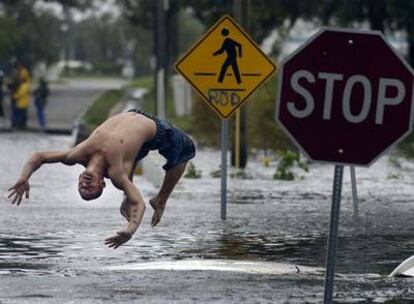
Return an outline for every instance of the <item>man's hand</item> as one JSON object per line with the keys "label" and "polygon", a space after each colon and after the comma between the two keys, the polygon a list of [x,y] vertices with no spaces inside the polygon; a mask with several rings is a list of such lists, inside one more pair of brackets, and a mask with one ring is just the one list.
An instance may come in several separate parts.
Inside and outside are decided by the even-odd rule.
{"label": "man's hand", "polygon": [[117,232],[118,233],[114,236],[110,237],[105,240],[105,245],[108,245],[109,248],[113,248],[115,249],[119,247],[121,245],[129,241],[131,238],[133,234],[126,230],[124,230]]}
{"label": "man's hand", "polygon": [[8,195],[8,199],[9,198],[13,197],[13,200],[11,204],[13,204],[17,203],[17,205],[20,205],[24,195],[24,193],[27,199],[29,198],[30,186],[28,180],[26,179],[21,178],[16,182],[14,186],[7,190],[11,193]]}

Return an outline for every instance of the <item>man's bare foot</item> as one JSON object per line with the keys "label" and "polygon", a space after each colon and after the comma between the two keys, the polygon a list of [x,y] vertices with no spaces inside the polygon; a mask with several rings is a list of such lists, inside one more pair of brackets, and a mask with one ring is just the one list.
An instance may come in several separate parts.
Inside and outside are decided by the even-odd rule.
{"label": "man's bare foot", "polygon": [[130,220],[129,205],[128,201],[125,198],[122,202],[122,203],[120,207],[120,212],[123,217],[128,221]]}
{"label": "man's bare foot", "polygon": [[151,223],[151,226],[154,227],[160,222],[162,216],[166,205],[166,201],[161,199],[157,197],[156,197],[148,201],[151,203],[150,204],[154,210],[154,212]]}

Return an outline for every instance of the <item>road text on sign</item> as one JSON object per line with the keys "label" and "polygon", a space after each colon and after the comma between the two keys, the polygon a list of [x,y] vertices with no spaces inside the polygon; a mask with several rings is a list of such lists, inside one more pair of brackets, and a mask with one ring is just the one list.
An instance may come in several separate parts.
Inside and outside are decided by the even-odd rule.
{"label": "road text on sign", "polygon": [[227,118],[231,116],[234,111],[244,103],[247,99],[276,69],[275,65],[260,49],[256,44],[235,22],[230,16],[224,16],[202,37],[200,41],[181,58],[175,65],[177,71],[184,76],[187,80],[199,93],[211,108],[217,112],[223,118]]}
{"label": "road text on sign", "polygon": [[414,75],[408,64],[396,53],[379,32],[338,29],[323,29],[312,37],[301,47],[281,63],[277,107],[277,119],[292,138],[312,160],[343,164],[368,165],[410,132],[413,118],[413,91]]}

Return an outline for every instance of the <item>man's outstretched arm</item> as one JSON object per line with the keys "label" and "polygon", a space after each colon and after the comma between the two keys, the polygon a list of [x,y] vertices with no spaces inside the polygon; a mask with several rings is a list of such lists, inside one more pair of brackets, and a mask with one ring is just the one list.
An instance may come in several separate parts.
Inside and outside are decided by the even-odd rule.
{"label": "man's outstretched arm", "polygon": [[118,173],[110,172],[110,177],[115,186],[120,189],[124,191],[125,194],[128,201],[129,214],[129,218],[127,228],[123,230],[118,232],[115,236],[110,237],[105,240],[105,244],[114,249],[118,247],[129,240],[133,235],[136,231],[140,225],[145,211],[145,204],[142,197],[137,188],[125,173]]}
{"label": "man's outstretched arm", "polygon": [[44,164],[49,163],[55,163],[60,162],[67,165],[73,165],[74,163],[69,160],[68,155],[73,150],[68,150],[66,151],[50,151],[36,152],[29,158],[24,167],[21,174],[21,178],[29,179],[32,174]]}
{"label": "man's outstretched arm", "polygon": [[38,152],[33,154],[28,160],[24,166],[20,176],[16,183],[9,189],[8,188],[9,193],[8,198],[13,197],[12,204],[20,205],[24,195],[29,198],[30,187],[29,180],[32,174],[42,166],[42,164],[49,163],[61,162],[68,165],[74,164],[67,158],[71,150],[68,151],[52,151]]}

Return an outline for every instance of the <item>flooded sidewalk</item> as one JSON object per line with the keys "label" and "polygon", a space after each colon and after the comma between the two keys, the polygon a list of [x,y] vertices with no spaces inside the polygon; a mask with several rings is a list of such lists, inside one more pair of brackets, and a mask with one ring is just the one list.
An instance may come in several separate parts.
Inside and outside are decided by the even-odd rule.
{"label": "flooded sidewalk", "polygon": [[[81,166],[45,165],[31,178],[31,198],[19,207],[11,206],[6,198],[6,192],[18,176],[27,157],[34,151],[69,148],[73,141],[71,137],[36,134],[13,133],[0,135],[0,166],[4,172],[0,177],[0,188],[3,194],[0,208],[0,303],[321,303],[323,296],[324,265],[332,186],[333,166],[312,164],[309,173],[301,173],[303,178],[292,182],[272,180],[275,168],[265,168],[259,160],[249,164],[247,179],[229,178],[228,221],[220,221],[220,179],[211,177],[210,173],[218,169],[221,152],[212,150],[200,150],[194,161],[196,168],[202,171],[202,179],[182,179],[169,201],[161,223],[154,230],[150,225],[152,210],[148,207],[141,226],[131,241],[116,250],[105,248],[104,239],[120,229],[125,223],[119,212],[122,194],[108,183],[102,197],[92,202],[83,202],[77,192],[77,178],[82,170]],[[344,181],[335,290],[335,303],[410,303],[414,297],[412,289],[413,279],[387,278],[388,274],[403,260],[414,254],[414,164],[402,161],[391,163],[388,158],[383,158],[369,169],[357,169],[358,190],[360,202],[360,219],[354,219],[348,167]],[[142,176],[134,179],[146,202],[156,194],[158,189]]]}

